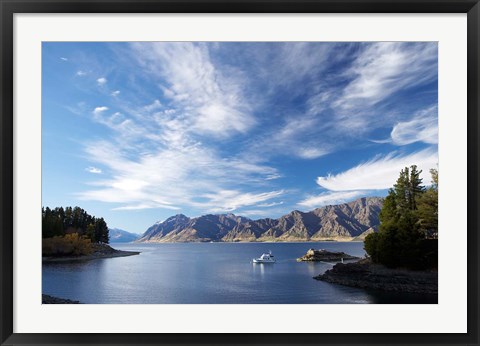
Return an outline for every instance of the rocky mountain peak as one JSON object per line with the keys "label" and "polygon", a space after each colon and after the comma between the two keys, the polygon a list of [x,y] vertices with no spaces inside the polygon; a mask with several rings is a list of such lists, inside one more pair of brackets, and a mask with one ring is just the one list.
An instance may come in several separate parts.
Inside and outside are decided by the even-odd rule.
{"label": "rocky mountain peak", "polygon": [[277,219],[268,218],[255,220],[229,213],[217,215],[210,214],[190,219],[182,214],[178,214],[150,227],[138,241],[143,242],[188,242],[211,241],[302,241],[343,240],[360,239],[364,232],[374,232],[378,230],[379,220],[379,214],[383,204],[383,198],[375,197],[364,197],[351,202],[337,205],[330,205],[307,212],[295,210]]}

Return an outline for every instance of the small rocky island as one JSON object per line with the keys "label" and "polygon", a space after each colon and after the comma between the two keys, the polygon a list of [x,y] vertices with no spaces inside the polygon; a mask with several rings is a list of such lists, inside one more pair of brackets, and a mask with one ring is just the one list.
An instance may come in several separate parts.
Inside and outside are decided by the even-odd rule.
{"label": "small rocky island", "polygon": [[332,283],[355,287],[394,292],[428,294],[438,294],[438,271],[417,271],[405,269],[391,269],[379,264],[372,263],[370,259],[364,259],[357,262],[348,264],[338,263],[331,269],[326,271],[324,274],[314,277],[314,279],[320,280]]}
{"label": "small rocky island", "polygon": [[328,251],[324,249],[315,250],[310,248],[305,255],[297,259],[298,262],[309,261],[324,261],[328,262],[332,261],[332,262],[336,261],[349,260],[359,259],[359,257],[352,256],[343,252],[334,252]]}

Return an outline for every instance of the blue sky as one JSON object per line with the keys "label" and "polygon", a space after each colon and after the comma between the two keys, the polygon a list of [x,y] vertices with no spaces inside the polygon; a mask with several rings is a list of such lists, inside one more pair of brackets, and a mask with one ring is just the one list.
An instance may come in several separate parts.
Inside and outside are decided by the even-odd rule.
{"label": "blue sky", "polygon": [[438,121],[438,94],[437,43],[303,43],[299,42],[241,43],[196,42],[66,43],[45,42],[42,46],[42,204],[49,207],[78,205],[97,217],[104,216],[109,226],[141,234],[152,224],[180,212],[191,217],[209,213],[232,213],[256,219],[266,217],[276,218],[295,209],[305,211],[326,205],[347,202],[363,196],[384,196],[395,181],[401,168],[416,163],[424,172],[424,182],[430,183],[428,169],[437,167]]}

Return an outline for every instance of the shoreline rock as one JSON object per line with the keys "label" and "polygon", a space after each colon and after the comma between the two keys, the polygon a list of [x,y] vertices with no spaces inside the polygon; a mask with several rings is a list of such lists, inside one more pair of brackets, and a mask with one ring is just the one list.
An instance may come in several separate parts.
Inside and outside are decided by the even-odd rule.
{"label": "shoreline rock", "polygon": [[60,298],[44,294],[42,294],[42,304],[82,304],[78,301],[74,301],[74,300]]}
{"label": "shoreline rock", "polygon": [[94,252],[89,255],[75,256],[53,257],[42,257],[42,262],[64,262],[73,261],[90,260],[107,258],[124,257],[128,256],[139,255],[141,252],[119,250],[113,249],[109,245],[105,244],[94,244]]}
{"label": "shoreline rock", "polygon": [[315,279],[331,283],[360,288],[402,293],[413,293],[438,295],[438,272],[434,271],[416,271],[404,269],[391,269],[379,264],[374,264],[369,260],[362,260],[357,262],[345,264],[341,263],[336,264],[332,269],[326,271],[324,274],[313,277]]}
{"label": "shoreline rock", "polygon": [[359,259],[359,257],[352,256],[343,252],[333,252],[322,249],[319,250],[309,249],[305,255],[297,259],[298,262],[305,261],[337,261],[348,260]]}

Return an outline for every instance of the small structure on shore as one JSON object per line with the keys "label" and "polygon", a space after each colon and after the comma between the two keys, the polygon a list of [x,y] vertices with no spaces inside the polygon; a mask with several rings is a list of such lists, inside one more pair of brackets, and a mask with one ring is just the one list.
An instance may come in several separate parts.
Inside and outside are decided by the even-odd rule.
{"label": "small structure on shore", "polygon": [[334,252],[328,251],[324,249],[315,250],[310,248],[305,255],[297,259],[298,262],[305,261],[325,261],[329,262],[330,261],[334,262],[335,261],[339,261],[348,260],[359,259],[359,257],[352,256],[343,252]]}

